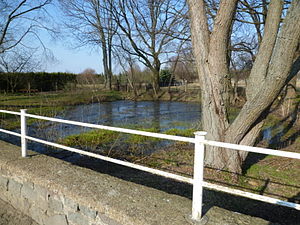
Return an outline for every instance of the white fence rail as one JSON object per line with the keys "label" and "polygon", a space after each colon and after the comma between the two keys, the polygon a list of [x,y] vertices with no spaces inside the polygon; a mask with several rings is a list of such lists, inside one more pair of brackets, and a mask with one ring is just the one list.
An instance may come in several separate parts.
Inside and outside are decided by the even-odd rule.
{"label": "white fence rail", "polygon": [[[21,110],[21,112],[15,112],[4,110],[0,110],[0,113],[3,113],[21,116],[21,133],[12,132],[4,129],[0,129],[0,132],[20,137],[21,139],[21,151],[22,157],[27,157],[27,140],[36,142],[73,152],[103,160],[125,166],[144,171],[169,178],[188,183],[193,185],[192,214],[192,218],[195,220],[200,220],[202,211],[202,197],[203,187],[236,195],[273,204],[289,207],[295,209],[300,210],[300,204],[298,204],[277,199],[252,193],[226,187],[206,182],[203,180],[204,160],[204,155],[205,145],[220,147],[236,150],[265,154],[296,159],[300,159],[300,154],[298,153],[255,147],[219,142],[207,140],[205,138],[206,132],[195,132],[195,138],[191,138],[155,133],[122,128],[72,121],[35,115],[26,113],[26,110]],[[194,175],[193,179],[163,171],[112,158],[97,154],[74,148],[28,136],[27,134],[26,119],[27,117],[61,123],[86,127],[120,132],[125,133],[178,141],[186,142],[195,144],[194,165]]]}

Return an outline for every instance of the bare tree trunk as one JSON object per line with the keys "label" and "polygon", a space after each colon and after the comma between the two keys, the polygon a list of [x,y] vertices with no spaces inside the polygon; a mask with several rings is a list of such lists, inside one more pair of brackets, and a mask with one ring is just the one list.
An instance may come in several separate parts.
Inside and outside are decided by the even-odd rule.
{"label": "bare tree trunk", "polygon": [[153,69],[152,72],[152,85],[155,98],[156,100],[158,97],[158,93],[160,89],[159,81],[159,77],[160,73],[159,75],[160,70],[158,69]]}
{"label": "bare tree trunk", "polygon": [[107,88],[107,86],[110,91],[112,88],[111,80],[112,74],[109,68],[108,54],[106,45],[106,41],[103,33],[103,38],[101,42],[102,46],[102,54],[103,60],[102,58],[103,63],[105,78],[106,79],[105,83],[106,85],[105,84],[106,89]]}
{"label": "bare tree trunk", "polygon": [[130,86],[134,93],[134,98],[136,101],[138,94],[135,84],[134,79],[135,72],[134,70],[132,61],[129,61],[130,68],[130,72],[131,76],[129,77],[127,74],[127,79]]}
{"label": "bare tree trunk", "polygon": [[258,84],[259,86],[263,85],[264,81],[269,65],[273,52],[273,48],[275,44],[278,31],[281,18],[283,3],[281,0],[276,0],[270,2],[268,13],[265,25],[263,38],[261,42],[259,51],[257,55],[256,59],[248,79],[247,82],[246,94],[248,101],[254,96],[258,89]]}
{"label": "bare tree trunk", "polygon": [[281,116],[286,117],[290,115],[294,110],[296,106],[296,101],[295,101],[297,97],[297,90],[296,88],[297,76],[290,81],[288,85],[286,85],[284,92],[285,92],[283,98],[283,102],[281,106]]}
{"label": "bare tree trunk", "polygon": [[[256,92],[251,99],[246,102],[240,113],[233,123],[226,132],[226,141],[233,143],[242,143],[248,145],[252,145],[262,127],[258,125],[265,119],[271,106],[279,94],[286,84],[290,75],[293,76],[297,73],[294,69],[299,70],[299,66],[300,62],[293,59],[299,42],[300,34],[300,19],[298,15],[300,14],[300,2],[294,3],[291,7],[277,38],[276,44],[273,48],[273,53],[266,73],[264,69],[258,70],[258,73],[265,73],[265,78],[262,84],[258,83],[256,87]],[[279,0],[276,4],[282,4]],[[249,137],[251,133],[256,135]],[[258,60],[256,63],[260,63]]]}
{"label": "bare tree trunk", "polygon": [[[248,81],[247,101],[239,114],[232,124],[228,124],[227,111],[229,76],[229,66],[227,61],[228,43],[230,36],[230,30],[237,1],[220,1],[219,9],[214,21],[213,30],[209,32],[204,1],[194,0],[189,0],[193,48],[200,80],[202,84],[202,119],[203,129],[208,132],[207,139],[250,145],[253,145],[261,129],[264,120],[268,114],[271,106],[278,95],[286,83],[292,70],[291,76],[296,73],[300,62],[294,62],[294,55],[298,46],[300,37],[300,1],[293,1],[279,33],[278,30],[282,6],[282,1],[278,0],[271,1],[264,35],[257,59],[250,76],[252,76]],[[205,159],[207,164],[220,169],[226,168],[234,172],[241,172],[241,165],[247,154],[236,151],[214,148],[209,148],[206,152]],[[258,60],[260,57],[263,62]]]}
{"label": "bare tree trunk", "polygon": [[170,78],[168,84],[168,93],[170,93],[170,91],[173,79],[175,78],[175,73],[176,69],[179,59],[179,54],[178,54],[175,60],[175,62],[172,69]]}
{"label": "bare tree trunk", "polygon": [[[193,46],[200,82],[203,86],[202,91],[202,121],[203,129],[208,132],[207,139],[214,140],[224,141],[225,136],[225,132],[229,125],[227,114],[226,104],[227,98],[225,90],[229,72],[228,67],[227,54],[227,50],[233,14],[237,1],[221,1],[220,6],[219,13],[215,20],[214,30],[210,33],[208,28],[207,19],[205,12],[205,6],[203,1],[191,0],[189,2],[190,7],[191,25]],[[213,147],[207,149],[205,156],[205,160],[206,164],[219,169],[225,168],[228,160],[228,156],[227,151]]]}

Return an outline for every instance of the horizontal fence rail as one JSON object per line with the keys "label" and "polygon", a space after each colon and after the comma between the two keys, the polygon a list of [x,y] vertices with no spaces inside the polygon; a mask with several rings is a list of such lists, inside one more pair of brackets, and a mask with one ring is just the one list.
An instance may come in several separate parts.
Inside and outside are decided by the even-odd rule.
{"label": "horizontal fence rail", "polygon": [[[264,148],[233,144],[208,140],[205,139],[206,132],[195,132],[195,138],[191,138],[164,134],[128,129],[80,122],[42,116],[26,113],[26,110],[21,110],[21,112],[16,112],[4,110],[0,110],[1,113],[16,115],[21,117],[21,133],[19,133],[3,129],[0,129],[0,132],[16,136],[21,138],[21,150],[23,158],[27,156],[27,140],[36,142],[57,148],[96,158],[113,163],[169,178],[182,182],[188,183],[193,185],[192,219],[200,221],[202,213],[202,197],[203,187],[210,189],[244,197],[269,203],[292,208],[300,211],[300,204],[285,201],[278,199],[252,193],[219,185],[203,181],[204,159],[204,155],[205,145],[250,152],[290,158],[296,159],[300,159],[300,155],[299,153],[275,150]],[[113,158],[63,145],[28,136],[27,134],[26,117],[48,121],[73,125],[91,128],[108,130],[130,134],[139,135],[175,141],[187,142],[195,144],[194,167],[194,177],[190,178],[151,168]]]}
{"label": "horizontal fence rail", "polygon": [[4,113],[9,114],[16,115],[20,116],[22,114],[19,112],[17,112],[5,110],[0,110],[0,113]]}
{"label": "horizontal fence rail", "polygon": [[270,149],[265,148],[248,146],[235,144],[226,143],[214,141],[206,140],[204,140],[203,143],[204,144],[212,146],[225,148],[243,151],[246,151],[256,153],[271,155],[276,156],[291,158],[296,159],[300,159],[300,155],[299,153],[283,151]]}

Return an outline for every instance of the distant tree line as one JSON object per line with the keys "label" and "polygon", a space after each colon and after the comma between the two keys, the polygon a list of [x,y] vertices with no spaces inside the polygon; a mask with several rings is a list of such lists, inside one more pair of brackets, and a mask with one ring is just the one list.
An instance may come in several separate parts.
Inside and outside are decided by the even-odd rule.
{"label": "distant tree line", "polygon": [[56,91],[64,89],[68,83],[76,83],[77,74],[67,73],[60,73],[32,72],[26,73],[0,73],[0,91],[3,92],[15,93],[16,92],[24,92],[28,93],[46,91]]}

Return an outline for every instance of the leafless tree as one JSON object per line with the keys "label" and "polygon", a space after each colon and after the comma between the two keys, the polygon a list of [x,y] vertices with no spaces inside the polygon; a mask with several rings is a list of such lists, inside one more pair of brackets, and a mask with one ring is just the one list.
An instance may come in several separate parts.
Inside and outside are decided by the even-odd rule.
{"label": "leafless tree", "polygon": [[186,22],[186,15],[187,9],[185,1],[165,0],[111,0],[112,15],[118,26],[118,43],[116,43],[118,49],[121,49],[134,57],[151,70],[152,84],[154,92],[156,96],[159,89],[159,72],[167,54],[174,50],[174,46],[178,45],[178,39],[184,38],[189,29]]}
{"label": "leafless tree", "polygon": [[190,45],[186,45],[185,48],[181,49],[176,56],[172,57],[169,64],[170,67],[172,72],[177,80],[185,80],[189,82],[194,82],[198,77],[198,75],[196,69],[194,58],[192,53],[192,49]]}
{"label": "leafless tree", "polygon": [[28,47],[26,40],[30,40],[34,39],[42,43],[38,33],[39,29],[49,29],[41,23],[41,18],[45,18],[46,10],[46,6],[50,4],[52,0],[38,0],[34,1],[24,0],[18,0],[14,1],[6,0],[2,0],[0,3],[0,54],[12,49],[20,45]]}
{"label": "leafless tree", "polygon": [[[300,34],[300,0],[294,0],[289,8],[287,13],[280,26],[284,3],[280,0],[273,0],[269,3],[261,43],[254,63],[249,76],[247,87],[247,101],[234,121],[230,124],[228,118],[228,104],[227,106],[228,95],[229,61],[228,63],[229,41],[231,36],[233,20],[237,9],[237,0],[228,1],[224,0],[220,1],[218,8],[211,27],[210,28],[204,1],[200,0],[189,0],[190,15],[193,47],[199,76],[202,84],[202,119],[203,129],[208,131],[207,139],[209,139],[249,145],[253,145],[261,129],[266,117],[269,113],[270,107],[289,80],[296,75],[300,67],[300,58],[295,58],[295,54],[299,44]],[[211,165],[217,168],[227,168],[232,171],[237,172],[241,172],[241,165],[248,153],[213,148],[206,152],[206,162]]]}
{"label": "leafless tree", "polygon": [[33,50],[32,52],[32,49],[29,50],[25,48],[14,48],[16,49],[6,52],[6,54],[1,54],[0,57],[0,67],[3,72],[12,73],[29,72],[33,72],[38,70],[41,69],[42,65],[42,61],[41,60],[37,58],[37,56]]}
{"label": "leafless tree", "polygon": [[118,63],[122,69],[123,74],[126,76],[127,83],[128,83],[131,90],[133,91],[134,95],[134,99],[136,99],[138,95],[138,90],[136,84],[138,79],[137,78],[138,74],[141,72],[140,69],[140,68],[131,55],[124,51],[119,51],[121,52],[115,53],[115,57],[118,59]]}
{"label": "leafless tree", "polygon": [[97,79],[97,75],[95,70],[90,68],[87,68],[79,74],[77,76],[77,83],[83,85],[93,85],[94,90],[96,89]]}
{"label": "leafless tree", "polygon": [[110,90],[112,88],[111,84],[112,74],[112,49],[114,36],[117,28],[112,17],[110,7],[111,9],[111,5],[107,2],[110,0],[59,0],[61,6],[66,17],[65,24],[66,26],[73,36],[75,36],[77,40],[79,45],[75,45],[78,47],[89,45],[93,47],[97,47],[101,48],[102,58],[102,66],[103,64],[105,79],[106,77],[105,83]]}

